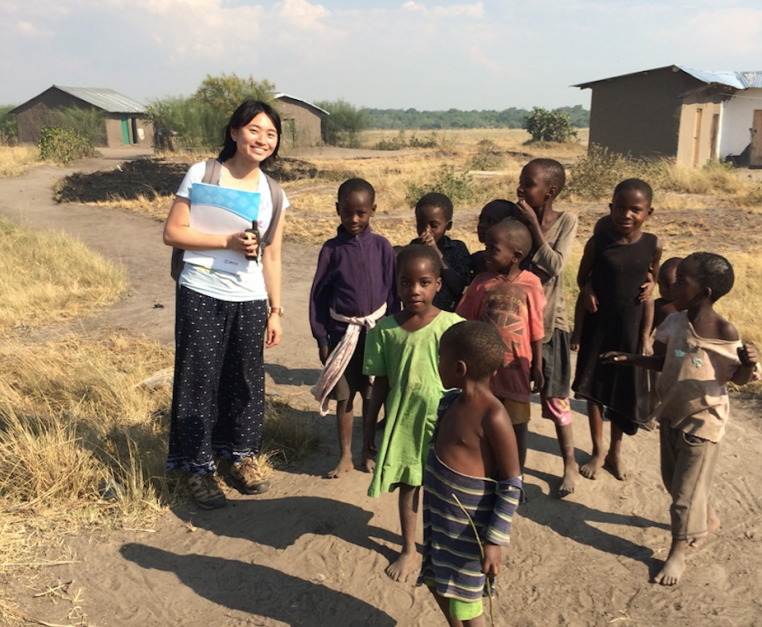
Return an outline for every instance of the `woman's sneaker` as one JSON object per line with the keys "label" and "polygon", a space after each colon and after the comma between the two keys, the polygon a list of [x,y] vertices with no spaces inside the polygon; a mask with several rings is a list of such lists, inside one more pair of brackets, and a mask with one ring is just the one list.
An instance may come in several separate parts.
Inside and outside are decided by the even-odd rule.
{"label": "woman's sneaker", "polygon": [[230,465],[230,477],[245,494],[260,494],[268,491],[271,483],[267,479],[269,472],[269,468],[264,465],[258,458],[252,457],[247,457],[240,461]]}
{"label": "woman's sneaker", "polygon": [[202,509],[209,510],[225,507],[227,501],[225,496],[216,481],[214,475],[210,474],[190,474],[187,481],[196,504]]}

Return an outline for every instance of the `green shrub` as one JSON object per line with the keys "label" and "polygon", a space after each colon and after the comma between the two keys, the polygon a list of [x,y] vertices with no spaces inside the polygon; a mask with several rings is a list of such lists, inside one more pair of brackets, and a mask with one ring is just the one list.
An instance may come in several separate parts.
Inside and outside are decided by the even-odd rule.
{"label": "green shrub", "polygon": [[51,112],[50,126],[68,130],[85,139],[93,145],[106,145],[106,112],[100,109],[90,108],[67,107],[60,109],[56,109]]}
{"label": "green shrub", "polygon": [[446,195],[455,203],[467,203],[473,200],[477,194],[472,177],[466,172],[457,173],[453,166],[443,165],[439,169],[433,182],[420,186],[414,183],[409,184],[406,196],[406,200],[412,208],[422,196],[431,192],[437,192]]}
{"label": "green shrub", "polygon": [[69,129],[47,126],[41,128],[41,137],[38,144],[40,151],[40,159],[49,160],[66,165],[77,159],[95,156],[96,152],[92,142],[86,138]]}
{"label": "green shrub", "polygon": [[0,145],[15,145],[17,138],[17,125],[15,115],[8,113],[15,107],[12,105],[2,105],[0,108]]}
{"label": "green shrub", "polygon": [[492,140],[484,139],[477,144],[477,154],[473,157],[469,163],[470,169],[487,171],[490,170],[495,170],[499,168],[502,162],[502,155],[496,144]]}
{"label": "green shrub", "polygon": [[577,137],[577,131],[571,124],[569,115],[558,111],[550,111],[546,109],[538,107],[534,107],[531,115],[526,118],[525,128],[532,136],[532,141],[538,141],[557,142],[561,143]]}
{"label": "green shrub", "polygon": [[597,145],[591,145],[586,157],[578,161],[569,169],[568,180],[562,195],[575,195],[579,200],[596,201],[610,199],[612,193],[617,184],[627,178],[639,176],[642,174],[640,164],[608,150]]}

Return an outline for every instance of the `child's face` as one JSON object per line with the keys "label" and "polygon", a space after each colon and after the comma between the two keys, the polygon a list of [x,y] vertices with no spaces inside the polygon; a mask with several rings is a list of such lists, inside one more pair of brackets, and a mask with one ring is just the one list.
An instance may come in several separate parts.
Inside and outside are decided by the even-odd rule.
{"label": "child's face", "polygon": [[416,226],[419,237],[421,237],[425,231],[429,230],[437,243],[451,227],[453,222],[447,220],[441,207],[429,205],[420,208],[416,210]]}
{"label": "child's face", "polygon": [[658,284],[660,297],[667,302],[671,302],[673,298],[671,290],[673,285],[676,281],[676,274],[677,266],[672,266],[665,270],[662,270],[659,274]]}
{"label": "child's face", "polygon": [[492,272],[500,274],[507,274],[513,266],[521,261],[521,256],[516,250],[505,233],[493,228],[488,231],[485,238],[485,253],[484,258],[487,269]]}
{"label": "child's face", "polygon": [[622,235],[629,235],[640,230],[643,224],[648,218],[652,214],[653,210],[646,196],[640,190],[630,189],[624,189],[613,198],[613,202],[610,205],[611,217],[616,231]]}
{"label": "child's face", "polygon": [[487,232],[491,227],[509,216],[509,212],[504,204],[492,202],[485,205],[480,214],[477,229],[477,233],[479,242],[484,243]]}
{"label": "child's face", "polygon": [[404,308],[408,313],[416,314],[425,311],[431,304],[441,285],[441,280],[436,274],[430,260],[425,258],[412,258],[405,265],[398,268],[398,291]]}
{"label": "child's face", "polygon": [[672,286],[671,293],[673,298],[672,304],[677,311],[683,311],[697,304],[707,296],[705,289],[697,282],[697,269],[694,262],[690,261],[681,261],[676,270],[676,280]]}
{"label": "child's face", "polygon": [[517,195],[519,199],[523,199],[532,209],[538,209],[544,206],[547,201],[553,199],[553,189],[547,184],[542,175],[542,171],[539,165],[530,162],[522,169],[517,190]]}
{"label": "child's face", "polygon": [[336,205],[336,209],[341,221],[342,226],[352,235],[358,235],[366,229],[375,213],[376,205],[372,203],[370,195],[366,190],[357,190],[347,194],[339,200]]}

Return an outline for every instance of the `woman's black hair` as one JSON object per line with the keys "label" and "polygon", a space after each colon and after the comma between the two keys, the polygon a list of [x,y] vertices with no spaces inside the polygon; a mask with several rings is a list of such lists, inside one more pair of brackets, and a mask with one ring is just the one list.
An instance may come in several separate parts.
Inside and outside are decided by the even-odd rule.
{"label": "woman's black hair", "polygon": [[277,132],[277,142],[273,153],[261,163],[265,167],[277,159],[280,144],[282,128],[280,117],[273,107],[265,102],[257,100],[250,99],[243,102],[234,112],[224,130],[224,137],[223,146],[218,156],[218,160],[223,162],[231,158],[236,154],[237,148],[236,142],[232,138],[231,129],[239,129],[247,125],[256,116],[263,112],[271,120]]}

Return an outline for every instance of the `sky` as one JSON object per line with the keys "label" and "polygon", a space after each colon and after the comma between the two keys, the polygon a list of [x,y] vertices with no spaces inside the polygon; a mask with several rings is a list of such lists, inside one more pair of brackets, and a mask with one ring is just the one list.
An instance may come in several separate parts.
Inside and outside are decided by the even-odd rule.
{"label": "sky", "polygon": [[107,87],[144,103],[160,98],[192,94],[206,75],[235,74],[273,82],[280,91],[310,101],[343,99],[358,106],[428,110],[529,108],[589,105],[591,91],[572,88],[573,84],[674,64],[707,70],[762,70],[762,4],[757,0],[696,0],[692,2],[628,0],[486,0],[475,2],[436,0],[282,0],[274,3],[261,0],[0,0],[0,104],[21,104],[54,84],[85,87]]}

